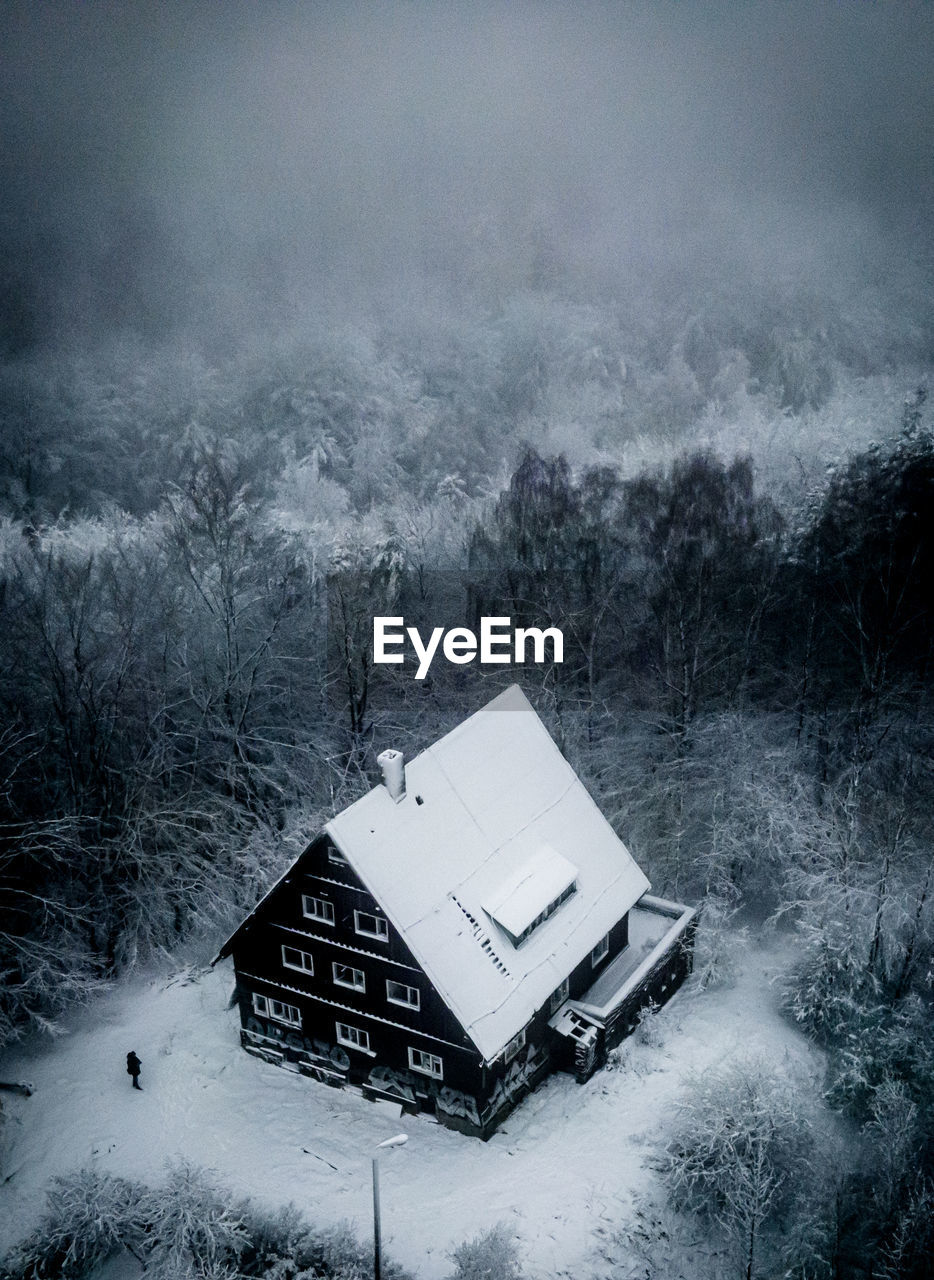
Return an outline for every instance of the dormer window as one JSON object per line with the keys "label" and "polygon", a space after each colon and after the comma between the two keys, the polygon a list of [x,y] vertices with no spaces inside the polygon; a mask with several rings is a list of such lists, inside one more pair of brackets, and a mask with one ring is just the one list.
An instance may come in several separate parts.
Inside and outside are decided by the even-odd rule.
{"label": "dormer window", "polygon": [[569,885],[538,914],[515,939],[515,946],[519,945],[541,924],[546,920],[566,901],[576,892],[576,880]]}
{"label": "dormer window", "polygon": [[577,869],[562,855],[548,845],[542,845],[533,858],[520,865],[483,904],[485,911],[507,935],[514,946],[519,947],[577,891]]}

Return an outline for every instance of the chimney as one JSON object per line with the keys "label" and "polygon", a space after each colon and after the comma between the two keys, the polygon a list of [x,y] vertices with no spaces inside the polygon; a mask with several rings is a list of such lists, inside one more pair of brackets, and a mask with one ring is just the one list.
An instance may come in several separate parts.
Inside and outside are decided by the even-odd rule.
{"label": "chimney", "polygon": [[394,749],[386,749],[377,758],[377,762],[381,768],[383,783],[393,800],[398,803],[405,797],[406,791],[404,763],[404,756],[402,752]]}

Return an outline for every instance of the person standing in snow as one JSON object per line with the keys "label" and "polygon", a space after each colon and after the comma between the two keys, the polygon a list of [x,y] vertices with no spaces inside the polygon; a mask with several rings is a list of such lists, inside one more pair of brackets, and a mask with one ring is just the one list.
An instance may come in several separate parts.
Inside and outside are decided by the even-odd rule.
{"label": "person standing in snow", "polygon": [[139,1083],[139,1077],[141,1069],[141,1061],[133,1050],[127,1054],[127,1073],[132,1076],[132,1087],[141,1091],[141,1087]]}

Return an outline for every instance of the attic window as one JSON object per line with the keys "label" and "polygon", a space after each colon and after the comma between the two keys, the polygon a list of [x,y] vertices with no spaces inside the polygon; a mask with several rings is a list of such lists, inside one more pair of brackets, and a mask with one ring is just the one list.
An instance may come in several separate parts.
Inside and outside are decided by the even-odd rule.
{"label": "attic window", "polygon": [[305,917],[331,925],[335,925],[335,913],[334,904],[330,901],[309,895],[302,895],[303,913]]}
{"label": "attic window", "polygon": [[313,957],[310,953],[283,944],[281,949],[283,966],[302,972],[310,974],[314,973]]}
{"label": "attic window", "polygon": [[371,913],[355,910],[354,915],[356,933],[363,936],[384,940],[388,940],[388,922],[383,918]]}
{"label": "attic window", "polygon": [[329,844],[327,850],[328,860],[330,864],[344,867],[348,866],[347,860],[337,849],[334,845]]}
{"label": "attic window", "polygon": [[565,902],[574,895],[577,889],[577,869],[562,855],[548,845],[542,845],[534,857],[523,864],[505,880],[483,905],[485,911],[509,937],[517,948]]}

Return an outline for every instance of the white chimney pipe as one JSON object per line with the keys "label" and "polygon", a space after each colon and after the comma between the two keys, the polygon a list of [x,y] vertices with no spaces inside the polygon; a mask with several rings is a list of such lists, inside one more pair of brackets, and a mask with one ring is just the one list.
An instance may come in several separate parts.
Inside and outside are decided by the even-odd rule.
{"label": "white chimney pipe", "polygon": [[394,801],[398,803],[405,797],[406,791],[404,764],[404,756],[402,752],[394,749],[387,749],[378,756],[377,760],[382,772],[383,783]]}

